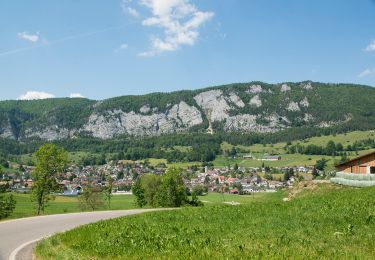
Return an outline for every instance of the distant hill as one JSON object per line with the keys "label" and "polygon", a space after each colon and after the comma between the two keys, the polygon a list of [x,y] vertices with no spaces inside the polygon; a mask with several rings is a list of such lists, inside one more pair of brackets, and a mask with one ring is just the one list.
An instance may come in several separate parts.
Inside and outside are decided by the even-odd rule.
{"label": "distant hill", "polygon": [[210,132],[273,133],[290,129],[315,127],[319,129],[336,128],[351,130],[362,130],[375,128],[375,88],[360,85],[348,84],[327,84],[307,81],[296,83],[268,84],[261,82],[253,82],[213,87],[197,90],[182,91],[167,93],[155,93],[139,96],[123,96],[99,101],[77,98],[50,99],[29,101],[0,101],[0,137],[9,139],[22,140],[34,139],[49,140],[56,140],[86,136],[108,139],[120,136],[152,136],[191,132]]}

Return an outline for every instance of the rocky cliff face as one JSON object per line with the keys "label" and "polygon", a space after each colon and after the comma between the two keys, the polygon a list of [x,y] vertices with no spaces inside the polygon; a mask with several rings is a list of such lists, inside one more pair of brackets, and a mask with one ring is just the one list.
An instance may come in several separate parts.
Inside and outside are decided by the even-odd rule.
{"label": "rocky cliff face", "polygon": [[[346,100],[353,100],[353,93],[365,92],[369,101],[375,99],[375,90],[371,88],[362,86],[332,85],[309,82],[287,83],[273,85],[262,83],[236,84],[220,87],[200,90],[161,94],[152,94],[145,96],[124,97],[96,102],[87,100],[83,103],[78,100],[73,104],[66,105],[64,100],[55,101],[50,99],[48,108],[36,101],[30,103],[14,101],[11,105],[0,102],[0,137],[5,138],[20,139],[37,138],[48,140],[71,138],[81,135],[88,135],[99,138],[108,139],[119,135],[142,136],[158,135],[192,131],[203,131],[212,126],[214,131],[268,132],[275,132],[292,127],[304,126],[329,127],[350,122],[356,115],[364,101],[360,101],[352,107],[337,107],[344,104]],[[332,98],[335,93],[340,96]]]}
{"label": "rocky cliff face", "polygon": [[168,134],[178,132],[186,131],[193,126],[201,124],[203,121],[201,113],[196,107],[190,106],[183,101],[178,104],[176,104],[167,109],[165,113],[160,113],[156,112],[148,115],[143,113],[149,113],[151,109],[144,109],[149,106],[144,106],[141,108],[139,113],[132,111],[127,113],[121,110],[108,111],[104,114],[95,113],[91,114],[87,123],[83,127],[84,130],[90,133],[95,137],[106,139],[111,138],[118,135],[125,134],[137,136],[140,135],[153,135]]}

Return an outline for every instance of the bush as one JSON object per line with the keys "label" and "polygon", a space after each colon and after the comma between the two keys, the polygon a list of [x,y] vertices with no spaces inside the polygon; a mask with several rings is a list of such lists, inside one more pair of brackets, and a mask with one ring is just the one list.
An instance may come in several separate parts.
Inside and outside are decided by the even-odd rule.
{"label": "bush", "polygon": [[85,187],[83,192],[82,193],[79,197],[79,205],[82,210],[86,210],[88,209],[93,211],[103,206],[104,204],[101,191],[98,187],[95,187],[90,184]]}
{"label": "bush", "polygon": [[10,194],[0,193],[0,219],[5,218],[11,215],[15,207],[16,203],[16,202],[14,199],[12,194]]}

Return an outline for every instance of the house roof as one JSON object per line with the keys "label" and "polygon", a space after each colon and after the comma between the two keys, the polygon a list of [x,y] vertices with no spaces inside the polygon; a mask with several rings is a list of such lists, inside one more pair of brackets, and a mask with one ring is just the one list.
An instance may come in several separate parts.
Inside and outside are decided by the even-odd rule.
{"label": "house roof", "polygon": [[347,161],[339,164],[334,167],[336,167],[343,166],[350,163],[358,160],[371,155],[375,154],[375,151],[372,151],[372,152],[362,155]]}

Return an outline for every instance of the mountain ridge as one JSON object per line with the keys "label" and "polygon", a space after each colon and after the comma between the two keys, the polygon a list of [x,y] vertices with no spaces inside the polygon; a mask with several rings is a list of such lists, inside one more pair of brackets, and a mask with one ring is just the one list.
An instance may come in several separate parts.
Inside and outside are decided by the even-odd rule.
{"label": "mountain ridge", "polygon": [[271,84],[256,81],[247,83],[237,83],[192,90],[183,90],[171,92],[157,92],[144,95],[129,95],[100,100],[93,100],[82,98],[60,98],[26,101],[14,100],[0,101],[0,137],[19,140],[40,139],[49,141],[84,136],[90,136],[102,139],[110,139],[121,135],[136,136],[152,136],[188,132],[210,132],[221,131],[251,133],[272,133],[295,127],[306,126],[325,128],[335,126],[345,126],[349,125],[356,130],[355,124],[360,124],[357,128],[371,128],[375,120],[375,109],[371,106],[375,98],[375,88],[363,85],[337,83],[323,83],[308,81]]}

